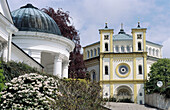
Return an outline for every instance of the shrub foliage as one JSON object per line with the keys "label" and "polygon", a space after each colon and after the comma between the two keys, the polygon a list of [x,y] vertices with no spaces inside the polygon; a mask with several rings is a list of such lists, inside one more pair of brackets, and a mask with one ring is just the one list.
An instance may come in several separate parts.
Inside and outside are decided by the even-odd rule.
{"label": "shrub foliage", "polygon": [[12,81],[4,84],[8,87],[1,92],[2,97],[1,98],[1,104],[0,109],[24,109],[26,110],[31,108],[34,109],[52,109],[52,107],[51,102],[55,102],[57,95],[59,95],[59,93],[57,89],[57,83],[58,83],[56,79],[49,77],[40,75],[38,74],[33,73],[29,74],[26,74],[15,78],[11,80]]}
{"label": "shrub foliage", "polygon": [[68,110],[98,110],[102,109],[101,106],[102,102],[102,98],[100,96],[100,92],[101,88],[98,83],[85,82],[81,80],[63,80],[58,86],[60,93],[61,91],[62,97],[58,96],[57,105],[58,106],[59,104],[59,109]]}
{"label": "shrub foliage", "polygon": [[0,62],[0,90],[1,92],[4,87],[5,79],[5,78],[3,74],[3,71],[1,61]]}
{"label": "shrub foliage", "polygon": [[0,94],[1,96],[2,94],[1,101],[0,109],[41,109],[50,109],[54,110],[58,109],[63,110],[97,110],[104,109],[100,107],[102,103],[102,98],[100,98],[100,91],[101,89],[98,83],[93,83],[82,80],[78,80],[58,79],[57,77],[43,74],[41,73],[32,73],[28,74],[22,75],[21,76],[13,78],[10,82],[5,83],[6,87]]}
{"label": "shrub foliage", "polygon": [[36,68],[33,68],[24,63],[18,62],[20,63],[13,62],[15,61],[3,62],[2,60],[2,67],[4,71],[3,73],[7,82],[8,82],[14,78],[19,76],[22,75],[29,73],[39,73]]}

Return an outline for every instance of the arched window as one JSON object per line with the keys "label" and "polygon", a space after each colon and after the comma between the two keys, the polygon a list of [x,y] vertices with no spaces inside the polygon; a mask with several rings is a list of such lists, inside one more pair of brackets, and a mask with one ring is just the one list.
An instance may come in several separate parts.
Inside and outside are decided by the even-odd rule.
{"label": "arched window", "polygon": [[88,50],[87,52],[87,58],[91,57],[90,56],[90,52]]}
{"label": "arched window", "polygon": [[108,66],[105,66],[105,75],[108,75]]}
{"label": "arched window", "polygon": [[138,42],[138,49],[139,51],[142,50],[141,46],[141,42]]}
{"label": "arched window", "polygon": [[108,43],[105,43],[105,51],[108,51]]}
{"label": "arched window", "polygon": [[139,74],[142,74],[142,66],[140,64],[138,70],[139,70]]}
{"label": "arched window", "polygon": [[93,57],[93,50],[91,50],[91,57]]}
{"label": "arched window", "polygon": [[156,53],[157,58],[159,54],[159,50],[157,48]]}
{"label": "arched window", "polygon": [[100,48],[98,46],[98,55],[100,55]]}
{"label": "arched window", "polygon": [[121,46],[121,52],[124,52],[124,46]]}
{"label": "arched window", "polygon": [[120,47],[116,46],[116,52],[119,52],[119,48]]}
{"label": "arched window", "polygon": [[155,49],[153,49],[153,56],[155,56]]}
{"label": "arched window", "polygon": [[92,81],[96,81],[96,74],[93,70],[92,75]]}
{"label": "arched window", "polygon": [[125,47],[127,48],[127,52],[130,52],[130,47],[129,46]]}
{"label": "arched window", "polygon": [[149,48],[149,55],[151,55],[151,48]]}
{"label": "arched window", "polygon": [[97,51],[98,50],[94,49],[94,56],[96,56]]}

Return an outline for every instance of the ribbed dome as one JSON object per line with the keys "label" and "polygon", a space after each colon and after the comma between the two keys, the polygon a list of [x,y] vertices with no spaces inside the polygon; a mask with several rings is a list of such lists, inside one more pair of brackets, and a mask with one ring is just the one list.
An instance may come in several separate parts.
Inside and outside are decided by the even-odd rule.
{"label": "ribbed dome", "polygon": [[27,4],[26,6],[21,7],[21,8],[16,10],[12,12],[12,16],[14,24],[19,30],[20,31],[32,31],[41,32],[50,33],[54,34],[61,35],[60,28],[59,30],[58,26],[54,20],[48,15],[42,11],[35,7],[31,4]]}

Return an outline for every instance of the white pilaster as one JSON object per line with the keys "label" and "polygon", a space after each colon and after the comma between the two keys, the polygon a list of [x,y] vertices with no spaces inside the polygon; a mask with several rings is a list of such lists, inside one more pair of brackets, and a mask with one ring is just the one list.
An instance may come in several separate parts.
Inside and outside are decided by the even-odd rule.
{"label": "white pilaster", "polygon": [[124,46],[124,52],[127,52],[127,46]]}
{"label": "white pilaster", "polygon": [[130,52],[132,52],[133,48],[132,50],[132,45],[128,46],[130,47]]}
{"label": "white pilaster", "polygon": [[62,78],[62,61],[61,56],[62,55],[58,54],[56,56],[55,54],[54,62],[53,75],[55,75],[59,77],[60,78]]}
{"label": "white pilaster", "polygon": [[119,53],[123,52],[121,50],[121,46],[119,44],[118,48],[119,46]]}
{"label": "white pilaster", "polygon": [[64,60],[63,64],[62,68],[63,66],[62,71],[62,78],[65,78],[63,77],[68,78],[68,69],[69,61],[65,61]]}
{"label": "white pilaster", "polygon": [[7,61],[10,61],[11,59],[11,45],[12,37],[12,33],[10,33],[8,37],[8,48]]}
{"label": "white pilaster", "polygon": [[113,46],[113,52],[116,52],[116,48],[117,47]]}

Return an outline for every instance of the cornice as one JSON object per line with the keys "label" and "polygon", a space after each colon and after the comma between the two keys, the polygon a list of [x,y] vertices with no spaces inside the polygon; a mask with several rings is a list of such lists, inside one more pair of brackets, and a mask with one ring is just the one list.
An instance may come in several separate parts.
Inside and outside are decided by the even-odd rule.
{"label": "cornice", "polygon": [[70,48],[70,52],[74,49],[75,45],[75,43],[69,39],[62,36],[57,35],[53,34],[38,32],[34,32],[24,31],[20,31],[14,34],[16,35],[13,37],[13,39],[20,38],[24,39],[32,37],[36,38],[45,39],[53,41],[57,41],[61,42],[66,45]]}

